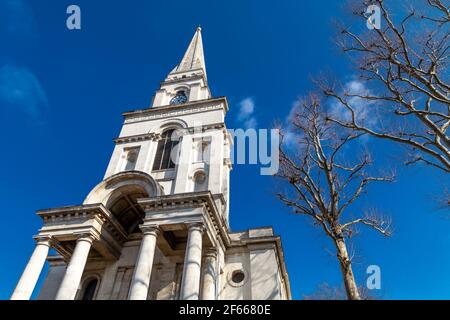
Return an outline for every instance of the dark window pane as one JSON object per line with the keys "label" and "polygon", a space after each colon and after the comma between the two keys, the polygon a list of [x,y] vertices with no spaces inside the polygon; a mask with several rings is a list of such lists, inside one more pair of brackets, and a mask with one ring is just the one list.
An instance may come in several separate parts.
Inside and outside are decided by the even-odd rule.
{"label": "dark window pane", "polygon": [[175,130],[170,130],[162,133],[161,139],[158,143],[157,150],[153,167],[153,170],[159,170],[175,168],[175,163],[171,157],[172,151],[179,142],[179,140],[172,141],[172,135]]}
{"label": "dark window pane", "polygon": [[170,138],[167,138],[164,149],[163,159],[162,160],[161,169],[165,169],[169,168],[170,155],[171,151],[171,147],[172,141],[171,143]]}
{"label": "dark window pane", "polygon": [[94,296],[98,281],[97,279],[91,279],[86,286],[84,291],[83,293],[82,300],[93,300]]}
{"label": "dark window pane", "polygon": [[241,283],[245,278],[245,274],[241,271],[235,271],[234,273],[233,271],[232,277],[232,281],[237,284]]}
{"label": "dark window pane", "polygon": [[164,149],[165,143],[165,138],[162,138],[158,143],[156,153],[154,162],[153,166],[153,170],[160,170],[161,165],[161,161]]}

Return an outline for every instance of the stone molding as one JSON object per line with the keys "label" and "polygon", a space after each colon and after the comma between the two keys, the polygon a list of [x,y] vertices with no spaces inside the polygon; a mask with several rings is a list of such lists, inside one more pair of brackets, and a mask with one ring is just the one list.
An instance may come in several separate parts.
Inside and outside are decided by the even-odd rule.
{"label": "stone molding", "polygon": [[116,144],[130,143],[133,142],[140,142],[149,140],[156,141],[156,137],[157,138],[155,133],[146,133],[148,134],[143,134],[130,136],[124,137],[119,137],[113,140]]}
{"label": "stone molding", "polygon": [[[206,87],[207,85],[207,80],[203,73],[204,72],[203,68],[195,68],[197,69],[188,70],[191,72],[196,74],[187,78],[172,78],[173,76],[185,73],[187,72],[186,70],[174,72],[169,74],[170,78],[169,77],[165,79],[166,80],[160,82],[160,86],[166,85],[168,84],[180,82],[184,83],[187,79],[191,80],[194,79],[194,80],[199,79],[203,79]],[[202,73],[195,73],[198,71],[202,71]]]}
{"label": "stone molding", "polygon": [[100,238],[99,234],[98,234],[95,232],[84,232],[77,234],[78,233],[73,234],[77,236],[77,242],[84,241],[85,241],[91,244],[92,245],[94,241],[99,240]]}
{"label": "stone molding", "polygon": [[153,235],[156,237],[158,237],[161,231],[159,227],[160,226],[152,225],[141,225],[140,228],[142,231],[143,235]]}
{"label": "stone molding", "polygon": [[145,172],[136,170],[131,171],[122,171],[113,175],[109,176],[103,180],[92,189],[86,197],[83,203],[84,205],[88,205],[92,204],[97,205],[101,203],[105,204],[116,188],[126,185],[133,185],[137,184],[143,188],[149,196],[158,196],[164,192],[161,186],[152,176]]}
{"label": "stone molding", "polygon": [[173,106],[171,105],[151,108],[142,110],[138,110],[126,112],[122,114],[125,119],[124,123],[127,124],[142,121],[158,119],[169,117],[176,117],[182,115],[190,114],[214,110],[218,110],[223,109],[226,113],[228,110],[228,103],[226,97],[218,97],[220,98],[209,99],[190,102],[180,105]]}
{"label": "stone molding", "polygon": [[192,223],[188,225],[188,231],[190,232],[195,231],[199,231],[203,234],[204,230],[205,232],[205,228],[203,224],[204,223]]}
{"label": "stone molding", "polygon": [[[151,132],[150,133],[135,135],[115,138],[113,141],[117,144],[131,143],[136,142],[149,141],[147,140],[155,141],[159,141],[161,138],[161,133]],[[222,123],[216,123],[202,126],[202,132],[205,132],[211,130],[225,129],[225,125],[222,121]],[[197,131],[195,127],[190,127],[186,128],[180,128],[182,131],[186,130],[189,134],[193,134]]]}
{"label": "stone molding", "polygon": [[154,198],[138,199],[138,203],[145,212],[155,212],[174,209],[187,208],[204,207],[206,211],[207,216],[206,218],[211,222],[215,232],[218,236],[219,239],[226,247],[230,245],[230,239],[228,233],[228,227],[217,207],[214,201],[213,196],[210,191],[205,191],[201,192],[193,192],[170,195],[163,196]]}
{"label": "stone molding", "polygon": [[[236,288],[244,286],[248,281],[250,277],[248,272],[245,268],[241,267],[241,268],[230,270],[226,276],[227,283],[231,286]],[[235,272],[242,272],[244,275],[244,279],[243,281],[239,283],[235,283],[232,279],[232,277]]]}
{"label": "stone molding", "polygon": [[37,235],[32,238],[36,241],[36,245],[46,245],[50,247],[52,247],[53,246],[55,241],[51,235]]}
{"label": "stone molding", "polygon": [[[127,240],[126,232],[109,210],[108,210],[101,204],[87,204],[89,205],[72,206],[38,211],[37,213],[42,219],[44,223],[44,227],[49,225],[56,226],[59,224],[65,229],[64,225],[71,221],[75,221],[80,219],[85,220],[94,219],[114,237],[117,242],[122,243]],[[89,230],[94,238],[99,238],[98,231]],[[78,234],[68,226],[67,233],[74,235]],[[86,234],[86,231],[81,231],[80,234]],[[41,236],[45,235],[48,236],[53,236],[50,234],[42,234]]]}
{"label": "stone molding", "polygon": [[205,248],[203,256],[206,258],[210,257],[213,258],[217,258],[218,254],[217,249],[213,247],[209,247],[211,248]]}

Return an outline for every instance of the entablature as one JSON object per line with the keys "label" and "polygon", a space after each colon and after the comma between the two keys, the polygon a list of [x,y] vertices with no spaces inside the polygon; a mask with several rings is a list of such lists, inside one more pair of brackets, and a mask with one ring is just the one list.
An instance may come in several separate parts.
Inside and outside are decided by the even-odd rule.
{"label": "entablature", "polygon": [[139,110],[129,111],[122,114],[125,119],[124,123],[127,124],[142,121],[158,119],[170,117],[177,117],[182,115],[223,109],[225,114],[228,110],[228,103],[226,97],[217,97],[219,98],[208,99],[189,102],[179,105],[172,105],[156,107]]}

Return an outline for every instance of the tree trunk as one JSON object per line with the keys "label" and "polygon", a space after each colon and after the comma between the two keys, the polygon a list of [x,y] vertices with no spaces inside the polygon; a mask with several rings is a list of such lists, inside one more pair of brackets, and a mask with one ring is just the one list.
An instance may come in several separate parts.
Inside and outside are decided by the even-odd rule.
{"label": "tree trunk", "polygon": [[337,255],[339,260],[345,288],[348,300],[361,300],[361,299],[351,266],[351,262],[349,258],[344,238],[338,238],[335,243],[337,250]]}

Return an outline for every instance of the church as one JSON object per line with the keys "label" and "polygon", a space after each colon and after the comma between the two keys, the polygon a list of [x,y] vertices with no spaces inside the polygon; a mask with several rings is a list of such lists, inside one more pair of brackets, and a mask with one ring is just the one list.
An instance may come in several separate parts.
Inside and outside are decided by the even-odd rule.
{"label": "church", "polygon": [[119,136],[114,140],[115,146],[103,179],[87,195],[82,204],[36,211],[42,221],[42,226],[34,237],[36,246],[11,297],[12,300],[28,300],[32,295],[45,263],[49,264],[48,272],[37,296],[39,300],[264,300],[291,299],[290,289],[280,237],[275,235],[271,227],[258,228],[237,232],[230,231],[229,215],[231,156],[233,140],[225,125],[228,104],[226,97],[212,97],[208,83],[200,26],[196,31],[181,61],[160,84],[149,108],[123,113],[124,122]]}

